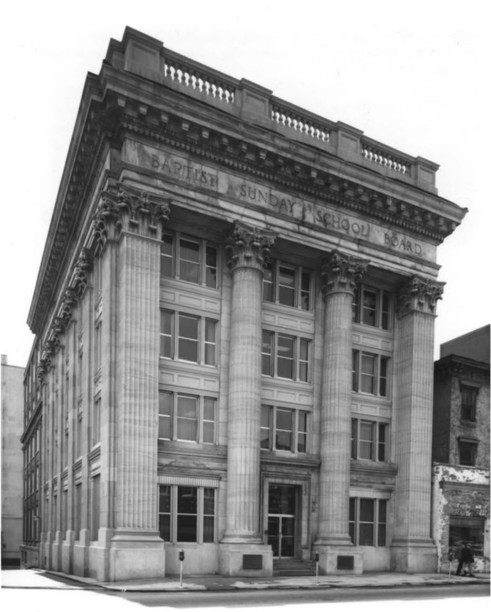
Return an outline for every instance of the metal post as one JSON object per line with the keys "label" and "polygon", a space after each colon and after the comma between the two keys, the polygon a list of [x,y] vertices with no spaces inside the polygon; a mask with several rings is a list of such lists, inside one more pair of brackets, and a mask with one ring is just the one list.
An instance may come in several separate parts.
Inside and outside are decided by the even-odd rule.
{"label": "metal post", "polygon": [[316,584],[319,585],[319,553],[315,553],[316,572]]}
{"label": "metal post", "polygon": [[183,588],[183,565],[185,556],[183,551],[182,549],[179,553],[180,569],[180,588]]}

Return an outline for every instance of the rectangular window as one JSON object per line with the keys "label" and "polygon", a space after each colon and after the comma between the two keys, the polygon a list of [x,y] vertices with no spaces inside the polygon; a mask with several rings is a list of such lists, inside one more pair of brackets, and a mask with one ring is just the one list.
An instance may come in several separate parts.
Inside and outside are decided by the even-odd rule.
{"label": "rectangular window", "polygon": [[100,442],[101,432],[101,398],[99,397],[94,399],[92,408],[91,431],[91,439],[92,447]]}
{"label": "rectangular window", "polygon": [[309,382],[310,372],[310,349],[311,341],[305,338],[301,338],[280,333],[263,330],[262,335],[262,374],[276,377],[305,382]]}
{"label": "rectangular window", "polygon": [[263,284],[263,300],[301,309],[306,310],[311,310],[311,274],[300,267],[294,266],[290,266],[283,264],[278,261],[274,261],[265,265],[264,269]]}
{"label": "rectangular window", "polygon": [[75,486],[74,505],[74,521],[75,539],[79,539],[80,537],[82,510],[82,484],[78,482]]}
{"label": "rectangular window", "polygon": [[360,498],[352,497],[349,503],[349,533],[352,541],[355,546],[372,546],[385,547],[387,539],[387,500],[379,499]]}
{"label": "rectangular window", "polygon": [[159,525],[160,535],[163,540],[169,542],[194,542],[199,543],[215,541],[215,510],[216,498],[215,488],[170,485],[159,485]]}
{"label": "rectangular window", "polygon": [[374,421],[352,418],[351,454],[351,458],[357,460],[361,459],[363,460],[380,461],[384,462],[388,460],[386,453],[387,449],[386,439],[387,437],[387,424]]}
{"label": "rectangular window", "polygon": [[353,321],[361,324],[386,330],[391,329],[392,319],[392,299],[391,294],[383,290],[361,285],[355,292],[353,302]]}
{"label": "rectangular window", "polygon": [[217,338],[217,320],[204,318],[190,314],[161,309],[160,326],[160,357],[214,366],[217,364],[217,354],[216,350]]}
{"label": "rectangular window", "polygon": [[91,480],[91,521],[90,538],[92,542],[98,539],[98,533],[100,525],[100,475],[95,475]]}
{"label": "rectangular window", "polygon": [[388,397],[388,368],[389,358],[385,356],[379,355],[357,350],[353,350],[352,390],[356,392],[371,394],[383,397]]}
{"label": "rectangular window", "polygon": [[206,241],[183,236],[179,234],[164,234],[161,246],[161,276],[165,278],[175,278],[180,280],[213,288],[218,288],[218,253],[217,248]]}
{"label": "rectangular window", "polygon": [[308,449],[308,411],[291,409],[266,405],[261,406],[261,440],[260,445],[262,449],[276,451],[287,451],[297,453],[305,453]]}
{"label": "rectangular window", "polygon": [[461,385],[461,419],[468,421],[476,421],[476,410],[477,396],[478,388],[471,386]]}
{"label": "rectangular window", "polygon": [[485,525],[485,517],[479,517],[450,516],[449,525],[449,548],[457,549],[460,544],[465,541],[469,542],[474,553],[481,556],[483,552]]}
{"label": "rectangular window", "polygon": [[168,391],[159,391],[159,439],[174,440],[189,441],[207,444],[215,444],[216,398],[173,393]]}
{"label": "rectangular window", "polygon": [[476,466],[478,442],[474,440],[459,439],[458,443],[459,455],[459,461],[460,465],[471,466]]}
{"label": "rectangular window", "polygon": [[100,371],[102,363],[102,323],[100,322],[95,325],[94,350],[94,374],[96,374]]}

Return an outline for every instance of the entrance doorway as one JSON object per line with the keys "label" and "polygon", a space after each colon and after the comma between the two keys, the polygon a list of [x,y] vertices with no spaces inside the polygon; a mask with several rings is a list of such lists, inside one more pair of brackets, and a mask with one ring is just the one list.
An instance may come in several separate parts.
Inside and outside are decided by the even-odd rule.
{"label": "entrance doorway", "polygon": [[298,487],[293,485],[269,484],[268,509],[268,544],[272,546],[273,557],[280,559],[295,558],[296,518],[297,494]]}

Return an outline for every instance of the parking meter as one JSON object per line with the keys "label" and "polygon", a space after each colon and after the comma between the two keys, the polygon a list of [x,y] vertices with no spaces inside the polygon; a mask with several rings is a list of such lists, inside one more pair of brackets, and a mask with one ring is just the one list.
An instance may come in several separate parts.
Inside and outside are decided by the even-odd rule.
{"label": "parking meter", "polygon": [[183,586],[183,564],[185,557],[184,549],[179,551],[180,571],[180,588],[184,587]]}

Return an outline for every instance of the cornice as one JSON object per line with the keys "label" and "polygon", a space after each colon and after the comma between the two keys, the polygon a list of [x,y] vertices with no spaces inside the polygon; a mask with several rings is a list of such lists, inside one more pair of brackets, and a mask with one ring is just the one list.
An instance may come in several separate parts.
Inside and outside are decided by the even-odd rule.
{"label": "cornice", "polygon": [[[129,135],[134,134],[188,153],[228,169],[238,171],[275,184],[283,188],[306,195],[347,210],[361,213],[378,221],[436,242],[440,243],[456,229],[458,222],[377,190],[338,176],[309,163],[299,161],[290,155],[277,153],[243,139],[234,138],[173,115],[160,113],[160,126],[142,122],[126,116],[121,126]],[[146,116],[152,112],[148,108]],[[300,149],[296,145],[295,154]]]}
{"label": "cornice", "polygon": [[[462,216],[461,208],[447,215],[436,212],[438,203],[447,201],[413,186],[399,183],[397,179],[380,176],[362,167],[304,143],[293,141],[283,134],[229,115],[167,87],[149,82],[124,71],[105,66],[99,77],[90,75],[83,97],[55,209],[28,319],[28,323],[34,333],[39,334],[49,315],[52,297],[56,293],[77,232],[91,192],[94,188],[95,171],[104,149],[111,146],[119,147],[125,137],[135,136],[182,151],[223,168],[245,174],[350,211],[354,211],[394,228],[398,228],[435,243],[440,243],[458,226]],[[362,183],[369,177],[374,177],[388,187],[398,185],[423,203],[431,202],[430,206],[420,206]],[[340,168],[351,167],[351,179],[339,176]],[[110,82],[105,82],[105,71],[112,70]],[[145,102],[140,95],[140,88],[145,90]],[[358,172],[363,181],[352,178]],[[124,88],[124,93],[118,92],[117,87]],[[401,192],[394,188],[392,194]]]}

